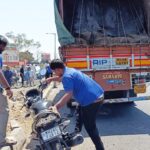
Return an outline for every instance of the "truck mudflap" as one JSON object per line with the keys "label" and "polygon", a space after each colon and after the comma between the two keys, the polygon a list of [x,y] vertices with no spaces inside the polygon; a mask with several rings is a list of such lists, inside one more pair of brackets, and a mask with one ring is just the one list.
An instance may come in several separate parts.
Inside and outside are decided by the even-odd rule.
{"label": "truck mudflap", "polygon": [[111,99],[105,99],[104,102],[105,104],[110,103],[123,103],[130,102],[139,101],[150,100],[150,96],[141,96],[139,97],[135,97],[125,98]]}

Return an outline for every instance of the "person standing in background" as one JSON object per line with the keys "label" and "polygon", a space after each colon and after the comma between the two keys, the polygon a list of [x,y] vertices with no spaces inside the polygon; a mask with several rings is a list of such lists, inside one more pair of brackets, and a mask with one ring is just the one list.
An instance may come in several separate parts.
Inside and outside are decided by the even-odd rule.
{"label": "person standing in background", "polygon": [[9,66],[6,66],[6,70],[4,71],[4,75],[8,83],[9,83],[10,87],[12,86],[12,82],[13,72],[11,71]]}
{"label": "person standing in background", "polygon": [[30,80],[31,86],[34,86],[34,72],[30,66],[29,76],[30,74]]}
{"label": "person standing in background", "polygon": [[20,69],[20,78],[21,76],[22,88],[24,85],[24,65],[22,65],[22,67]]}
{"label": "person standing in background", "polygon": [[45,77],[46,79],[50,77],[52,77],[52,69],[50,68],[50,64],[46,64],[46,68],[45,66],[46,72]]}
{"label": "person standing in background", "polygon": [[31,86],[31,69],[32,68],[28,67],[25,73],[25,77],[26,83],[27,86]]}
{"label": "person standing in background", "polygon": [[33,81],[34,79],[33,83],[36,79],[36,68],[34,64],[32,66],[31,64],[31,69],[33,73]]}

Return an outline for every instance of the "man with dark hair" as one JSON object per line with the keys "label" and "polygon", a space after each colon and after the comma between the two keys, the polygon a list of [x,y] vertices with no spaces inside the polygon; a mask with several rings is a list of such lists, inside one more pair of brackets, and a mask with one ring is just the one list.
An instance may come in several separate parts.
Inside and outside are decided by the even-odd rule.
{"label": "man with dark hair", "polygon": [[63,86],[66,93],[65,94],[54,106],[58,109],[62,108],[74,95],[75,100],[79,103],[79,123],[76,127],[76,131],[80,132],[82,128],[82,124],[84,124],[85,128],[93,142],[96,148],[96,150],[104,150],[104,147],[100,137],[99,134],[98,130],[96,126],[96,116],[99,108],[103,101],[103,98],[104,92],[100,85],[97,83],[92,79],[85,74],[75,69],[66,67],[62,61],[58,59],[56,59],[51,62],[50,66],[57,76],[55,77],[51,77],[47,79],[44,82],[50,83],[52,81],[62,81]]}
{"label": "man with dark hair", "polygon": [[46,79],[53,76],[52,73],[52,69],[50,68],[50,64],[48,64],[50,63],[46,64],[45,70],[46,69],[45,79]]}
{"label": "man with dark hair", "polygon": [[[3,94],[1,89],[0,94],[0,149],[5,143],[6,130],[8,118],[8,108],[7,99]],[[5,46],[6,48],[8,42],[6,38],[0,35],[0,83],[1,87],[3,87],[6,91],[7,97],[8,95],[10,99],[13,95],[13,94],[10,88],[9,84],[6,79],[3,73],[2,68],[3,64],[2,57],[2,53],[5,49]]]}

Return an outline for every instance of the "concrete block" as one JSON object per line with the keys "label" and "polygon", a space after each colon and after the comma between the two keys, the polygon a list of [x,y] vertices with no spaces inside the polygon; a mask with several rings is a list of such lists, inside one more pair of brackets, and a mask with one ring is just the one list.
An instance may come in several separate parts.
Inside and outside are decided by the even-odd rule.
{"label": "concrete block", "polygon": [[19,128],[20,126],[20,124],[15,120],[11,120],[10,122],[10,126],[11,130],[16,129],[14,128]]}
{"label": "concrete block", "polygon": [[26,141],[26,137],[25,133],[22,128],[16,128],[11,132],[10,136],[14,138],[15,141],[16,139],[17,143],[18,144],[13,145],[13,150],[21,150],[23,147]]}
{"label": "concrete block", "polygon": [[1,150],[11,150],[10,146],[6,146],[0,149]]}
{"label": "concrete block", "polygon": [[53,87],[53,86],[52,82],[43,92],[43,98],[47,99],[48,96]]}
{"label": "concrete block", "polygon": [[10,136],[8,136],[4,139],[6,139],[6,143],[11,143],[9,144],[13,143],[11,144],[17,144],[17,142],[15,138],[16,137]]}

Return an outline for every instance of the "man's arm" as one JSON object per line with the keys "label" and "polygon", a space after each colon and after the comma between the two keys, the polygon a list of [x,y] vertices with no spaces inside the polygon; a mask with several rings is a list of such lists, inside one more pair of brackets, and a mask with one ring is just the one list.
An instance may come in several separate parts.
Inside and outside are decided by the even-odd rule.
{"label": "man's arm", "polygon": [[51,83],[52,81],[56,81],[60,82],[61,81],[61,77],[57,76],[53,76],[55,77],[51,77],[45,80],[47,84],[48,82],[48,84]]}
{"label": "man's arm", "polygon": [[0,69],[0,83],[3,87],[4,88],[5,88],[7,96],[9,96],[10,99],[13,95],[13,92],[11,91],[10,86],[5,77],[2,71],[2,69]]}
{"label": "man's arm", "polygon": [[72,92],[69,92],[65,93],[65,94],[55,105],[55,106],[58,110],[64,106],[72,97],[73,93]]}

